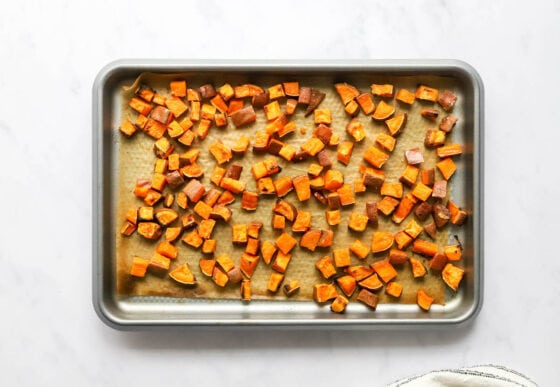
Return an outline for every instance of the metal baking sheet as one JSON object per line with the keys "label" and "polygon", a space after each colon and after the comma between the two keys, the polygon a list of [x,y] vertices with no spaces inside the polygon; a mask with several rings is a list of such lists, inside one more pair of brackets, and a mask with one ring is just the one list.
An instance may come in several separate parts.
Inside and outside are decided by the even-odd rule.
{"label": "metal baking sheet", "polygon": [[[458,325],[475,317],[482,304],[483,274],[483,205],[482,201],[483,163],[483,85],[477,73],[469,64],[458,61],[434,61],[296,62],[235,62],[134,60],[113,62],[100,71],[93,86],[93,275],[93,304],[98,315],[108,325],[118,329],[132,329],[162,326],[295,326],[388,327]],[[406,80],[407,85],[424,83],[429,85],[435,79],[442,79],[451,83],[462,97],[460,123],[453,131],[454,141],[463,143],[465,151],[458,162],[458,174],[453,178],[451,198],[469,211],[469,221],[453,234],[458,233],[464,248],[463,264],[465,277],[457,293],[446,292],[444,305],[433,305],[429,313],[421,311],[416,304],[381,303],[375,312],[356,302],[350,303],[344,314],[334,314],[329,309],[314,302],[282,298],[273,300],[259,299],[246,303],[233,299],[223,299],[141,296],[124,296],[117,293],[117,235],[116,231],[122,219],[117,217],[120,135],[117,130],[122,116],[122,88],[131,85],[139,75],[146,72],[160,74],[185,74],[219,84],[225,80],[267,80],[280,82],[290,77],[304,83],[306,79],[319,79],[331,85],[336,81],[358,82],[393,81]]]}

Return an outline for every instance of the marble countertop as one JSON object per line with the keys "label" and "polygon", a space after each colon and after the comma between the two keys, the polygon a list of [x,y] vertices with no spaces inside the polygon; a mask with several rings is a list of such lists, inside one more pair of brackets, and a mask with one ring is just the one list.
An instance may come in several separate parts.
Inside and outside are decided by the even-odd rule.
{"label": "marble countertop", "polygon": [[[560,188],[557,156],[560,142],[558,98],[560,59],[556,40],[560,35],[560,2],[539,0],[526,5],[505,1],[319,1],[174,1],[167,4],[145,1],[98,1],[86,6],[64,0],[46,2],[30,1],[4,3],[0,15],[0,160],[3,167],[0,176],[3,219],[0,235],[0,357],[2,386],[52,385],[195,385],[222,386],[261,383],[268,386],[311,385],[384,384],[399,378],[434,369],[493,363],[516,369],[543,385],[558,384],[560,265],[557,248]],[[122,333],[107,327],[96,317],[91,301],[92,200],[91,87],[95,75],[105,64],[118,58],[307,59],[451,58],[468,61],[480,72],[486,87],[485,246],[485,299],[482,311],[472,324],[456,329],[409,331],[272,331],[268,330]]]}

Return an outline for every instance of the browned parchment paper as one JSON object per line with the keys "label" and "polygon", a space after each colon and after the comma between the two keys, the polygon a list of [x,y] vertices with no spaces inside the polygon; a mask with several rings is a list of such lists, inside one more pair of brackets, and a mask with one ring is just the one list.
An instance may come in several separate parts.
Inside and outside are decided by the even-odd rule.
{"label": "browned parchment paper", "polygon": [[[118,204],[116,237],[117,267],[117,294],[122,295],[141,295],[202,298],[239,299],[239,285],[229,285],[222,289],[201,273],[197,263],[203,254],[178,240],[179,257],[172,261],[171,270],[187,261],[198,281],[198,286],[192,288],[179,285],[168,276],[157,276],[148,272],[145,279],[130,277],[129,272],[133,256],[151,257],[158,242],[148,241],[136,233],[129,237],[120,236],[119,229],[126,210],[144,205],[132,192],[137,178],[151,178],[156,157],[152,150],[154,140],[139,131],[132,139],[120,137],[119,150]],[[393,83],[397,89],[406,88],[414,92],[419,80],[413,76],[370,76],[357,73],[344,80],[323,76],[307,76],[284,78],[272,76],[206,73],[162,74],[142,73],[133,84],[122,92],[122,119],[129,117],[133,122],[138,114],[127,106],[138,83],[146,83],[162,94],[169,95],[169,80],[186,79],[189,88],[195,88],[211,81],[216,87],[227,81],[233,85],[250,82],[265,88],[284,81],[297,80],[301,86],[317,87],[328,95],[319,107],[331,109],[333,122],[331,126],[342,141],[348,138],[345,128],[349,118],[332,85],[337,81],[346,81],[356,86],[363,92],[368,91],[371,83]],[[434,150],[424,148],[423,143],[426,130],[438,124],[419,116],[421,108],[436,105],[416,100],[412,107],[391,99],[398,113],[408,112],[408,123],[398,138],[395,150],[383,168],[386,174],[386,181],[397,181],[405,167],[404,150],[417,146],[423,149],[425,161],[422,167],[431,168],[437,162]],[[245,248],[233,246],[231,242],[231,224],[261,220],[264,224],[260,239],[274,241],[280,233],[272,230],[270,224],[274,198],[260,197],[257,212],[248,212],[241,209],[239,196],[231,206],[233,214],[230,224],[217,223],[212,237],[218,241],[216,256],[227,252],[237,264]],[[293,256],[286,273],[285,282],[295,279],[301,280],[301,290],[292,300],[308,300],[312,298],[312,285],[325,281],[315,268],[315,261],[333,250],[318,249],[313,253],[296,246],[292,252]],[[256,130],[263,129],[267,122],[261,108],[256,123],[237,129],[230,123],[227,128],[212,127],[207,138],[192,145],[201,150],[198,162],[205,172],[202,182],[207,187],[211,186],[209,176],[217,163],[206,148],[216,139],[221,139],[227,146],[232,146],[240,135],[252,136]],[[399,267],[397,281],[404,286],[402,297],[398,300],[386,296],[383,290],[379,292],[380,302],[415,303],[417,289],[424,288],[440,305],[445,302],[444,284],[439,273],[429,273],[422,279],[413,279],[408,263]],[[373,143],[377,133],[386,132],[384,123],[378,123],[360,112],[358,119],[365,125],[367,136],[365,140],[355,144],[351,163],[347,166],[336,161],[336,148],[327,148],[334,161],[333,167],[344,174],[346,183],[353,184],[354,180],[360,177],[359,168],[365,148]],[[370,245],[374,229],[370,226],[362,233],[348,232],[347,221],[352,211],[363,212],[366,200],[381,200],[380,194],[370,191],[356,195],[356,205],[342,208],[342,223],[335,227],[335,237],[332,249],[347,247],[357,238]],[[282,291],[272,295],[265,289],[272,269],[261,260],[252,278],[253,298],[286,299]],[[299,131],[281,139],[297,148],[310,137],[314,126],[313,115],[304,118],[304,109],[300,106],[291,118],[301,128],[307,128],[305,135]],[[293,191],[285,198],[300,208],[312,212],[312,227],[327,228],[323,207],[313,198],[301,204]],[[256,185],[250,171],[251,165],[267,156],[253,154],[250,149],[244,157],[236,157],[231,161],[245,166],[240,179],[247,181],[246,189],[256,192]],[[422,78],[428,86],[453,90],[460,98],[452,114],[462,119],[462,96],[453,79],[440,77]],[[279,158],[283,168],[281,175],[293,176],[304,173],[314,158],[302,163],[289,163]],[[394,233],[402,229],[409,220],[415,218],[412,213],[400,226],[381,215],[378,229]],[[352,265],[367,264],[387,257],[388,252],[370,256],[362,261],[352,254]],[[438,243],[443,246],[448,241],[448,231],[439,231]],[[188,149],[177,142],[175,152],[183,152]],[[419,259],[427,266],[427,258],[408,252]],[[427,235],[421,234],[421,238],[430,239]],[[183,212],[175,204],[174,209]]]}

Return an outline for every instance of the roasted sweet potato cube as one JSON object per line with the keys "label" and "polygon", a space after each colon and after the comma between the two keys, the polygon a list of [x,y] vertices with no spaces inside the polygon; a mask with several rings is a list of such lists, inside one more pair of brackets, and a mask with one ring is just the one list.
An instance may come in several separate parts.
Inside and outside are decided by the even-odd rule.
{"label": "roasted sweet potato cube", "polygon": [[378,227],[378,207],[377,202],[371,201],[367,201],[365,205],[365,213],[368,219],[368,223],[374,227]]}
{"label": "roasted sweet potato cube", "polygon": [[438,104],[446,111],[448,111],[452,110],[457,100],[457,96],[452,92],[448,90],[443,90],[439,95],[437,99]]}
{"label": "roasted sweet potato cube", "polygon": [[398,199],[402,198],[403,192],[403,187],[401,183],[399,182],[388,182],[386,181],[382,184],[380,193],[384,196],[390,196]]}
{"label": "roasted sweet potato cube", "polygon": [[199,262],[199,266],[201,271],[205,276],[210,277],[212,276],[214,268],[216,263],[215,259],[200,258]]}
{"label": "roasted sweet potato cube", "polygon": [[438,157],[443,158],[447,157],[456,156],[462,154],[462,146],[459,144],[455,143],[447,145],[443,146],[442,146],[436,149],[436,153]]}
{"label": "roasted sweet potato cube", "polygon": [[252,238],[258,239],[259,237],[260,230],[262,229],[263,225],[264,224],[260,221],[253,221],[248,224],[247,231],[248,236]]}
{"label": "roasted sweet potato cube", "polygon": [[188,264],[184,263],[171,271],[169,274],[170,277],[177,282],[184,285],[196,285],[197,283],[196,279],[193,273],[192,273]]}
{"label": "roasted sweet potato cube", "polygon": [[[219,204],[219,200],[218,199],[218,204],[214,205],[210,214],[210,218],[217,220],[221,220],[227,222],[231,219],[232,214],[230,209],[225,205],[223,204]],[[225,192],[220,196],[222,197]],[[230,191],[225,191],[228,192]]]}
{"label": "roasted sweet potato cube", "polygon": [[383,231],[375,232],[373,234],[371,246],[371,250],[373,253],[377,253],[385,251],[389,249],[393,245],[394,241],[394,237],[391,233]]}
{"label": "roasted sweet potato cube", "polygon": [[355,254],[358,258],[363,259],[364,259],[369,255],[370,251],[370,247],[358,239],[356,239],[350,246],[349,248],[351,252]]}
{"label": "roasted sweet potato cube", "polygon": [[153,240],[157,239],[161,236],[162,232],[161,226],[157,223],[153,222],[142,222],[138,224],[137,229],[138,234],[142,236],[147,239]]}
{"label": "roasted sweet potato cube", "polygon": [[204,241],[202,247],[202,253],[207,254],[214,254],[216,249],[217,243],[217,241],[213,239],[208,239]]}
{"label": "roasted sweet potato cube", "polygon": [[413,241],[413,238],[410,236],[405,232],[401,230],[395,234],[395,242],[397,246],[398,249],[404,249],[410,245]]}
{"label": "roasted sweet potato cube", "polygon": [[191,145],[195,138],[196,137],[193,131],[191,130],[186,130],[177,140],[184,145],[188,146],[192,146]]}
{"label": "roasted sweet potato cube", "polygon": [[166,101],[166,97],[156,92],[153,97],[152,102],[159,105],[164,105]]}
{"label": "roasted sweet potato cube", "polygon": [[295,219],[297,215],[297,210],[295,206],[289,202],[285,200],[279,199],[279,201],[278,199],[273,207],[273,212],[283,216],[291,222],[293,222]]}
{"label": "roasted sweet potato cube", "polygon": [[290,252],[297,243],[297,240],[288,233],[284,232],[277,238],[275,242],[277,247],[282,253],[287,254]]}
{"label": "roasted sweet potato cube", "polygon": [[379,276],[384,283],[388,283],[397,276],[397,272],[388,260],[383,260],[372,263],[371,266]]}
{"label": "roasted sweet potato cube", "polygon": [[326,211],[326,218],[327,222],[330,226],[334,226],[339,224],[341,221],[341,214],[340,210],[328,210],[330,211]]}
{"label": "roasted sweet potato cube", "polygon": [[293,184],[292,179],[288,176],[284,176],[274,181],[273,180],[274,189],[278,197],[283,197],[285,196],[293,190]]}
{"label": "roasted sweet potato cube", "polygon": [[409,215],[417,201],[417,200],[412,194],[408,193],[409,194],[405,195],[399,203],[396,209],[393,213],[392,218],[393,222],[399,224]]}
{"label": "roasted sweet potato cube", "polygon": [[148,119],[144,127],[144,130],[146,134],[155,139],[160,139],[165,133],[167,129],[166,125],[158,122],[151,118],[148,118]]}
{"label": "roasted sweet potato cube", "polygon": [[359,113],[360,107],[356,101],[350,101],[345,107],[344,109],[346,113],[352,117],[354,117]]}
{"label": "roasted sweet potato cube", "polygon": [[401,264],[405,263],[408,259],[408,257],[406,252],[398,249],[391,249],[389,253],[389,262],[394,265]]}
{"label": "roasted sweet potato cube", "polygon": [[136,127],[137,128],[141,130],[145,130],[145,127],[147,123],[148,119],[149,118],[141,114],[139,114],[134,124]]}
{"label": "roasted sweet potato cube", "polygon": [[235,267],[235,264],[233,260],[229,255],[224,253],[220,255],[220,256],[216,258],[216,264],[221,268],[222,268],[225,273],[229,272],[231,270]]}
{"label": "roasted sweet potato cube", "polygon": [[337,295],[337,296],[333,301],[331,304],[330,308],[332,312],[338,313],[342,313],[345,311],[346,307],[349,302],[347,298],[341,295]]}
{"label": "roasted sweet potato cube", "polygon": [[404,231],[413,238],[417,238],[420,233],[422,232],[423,228],[422,226],[417,223],[414,219],[411,219],[405,227],[403,231]]}
{"label": "roasted sweet potato cube", "polygon": [[258,264],[259,260],[259,259],[258,255],[253,255],[245,253],[241,256],[240,263],[240,269],[243,274],[248,278],[251,278]]}
{"label": "roasted sweet potato cube", "polygon": [[416,182],[418,175],[420,171],[418,167],[411,165],[407,164],[404,171],[403,172],[399,179],[400,182],[409,187],[413,186]]}
{"label": "roasted sweet potato cube", "polygon": [[416,253],[421,254],[425,256],[432,257],[437,253],[438,253],[439,248],[437,244],[424,240],[420,239],[416,239],[413,243],[413,246],[412,251]]}
{"label": "roasted sweet potato cube", "polygon": [[198,224],[198,222],[194,215],[195,214],[189,213],[187,214],[183,214],[180,219],[182,228],[186,230],[186,229],[190,229],[196,227]]}
{"label": "roasted sweet potato cube", "polygon": [[212,207],[202,201],[200,201],[196,203],[197,204],[193,207],[193,211],[198,215],[204,219],[209,219],[213,209]]}
{"label": "roasted sweet potato cube", "polygon": [[223,144],[220,140],[216,140],[209,146],[209,150],[219,164],[223,164],[231,160],[232,156],[231,150]]}
{"label": "roasted sweet potato cube", "polygon": [[382,170],[371,168],[365,168],[363,175],[363,181],[365,186],[375,190],[379,190],[385,180],[385,174]]}
{"label": "roasted sweet potato cube", "polygon": [[215,225],[216,221],[212,219],[204,219],[199,223],[198,230],[199,234],[202,238],[206,239],[210,239]]}
{"label": "roasted sweet potato cube", "polygon": [[432,193],[431,197],[442,199],[446,197],[447,193],[447,181],[445,180],[439,180],[434,182]]}
{"label": "roasted sweet potato cube", "polygon": [[437,237],[437,228],[435,222],[431,222],[424,225],[424,230],[431,238],[435,240]]}
{"label": "roasted sweet potato cube", "polygon": [[419,85],[416,90],[415,97],[418,99],[434,102],[436,102],[439,93],[438,90],[424,85]]}
{"label": "roasted sweet potato cube", "polygon": [[450,158],[445,158],[440,161],[441,162],[436,163],[436,166],[442,175],[446,180],[449,180],[456,170],[456,166],[452,159]]}
{"label": "roasted sweet potato cube", "polygon": [[271,195],[276,193],[275,187],[273,183],[272,178],[268,177],[264,177],[257,180],[257,189],[259,194],[264,195]]}
{"label": "roasted sweet potato cube", "polygon": [[266,117],[268,121],[272,121],[278,118],[282,113],[280,106],[280,105],[277,100],[269,103],[264,106],[264,110]]}
{"label": "roasted sweet potato cube", "polygon": [[[233,123],[236,128],[243,126],[250,123],[255,122],[257,117],[252,105],[248,105],[248,106],[241,108],[230,115]],[[228,112],[229,114],[229,109]]]}
{"label": "roasted sweet potato cube", "polygon": [[373,119],[377,121],[383,121],[389,119],[395,112],[395,108],[391,105],[382,100],[383,101],[380,101],[375,110],[372,116]]}
{"label": "roasted sweet potato cube", "polygon": [[247,224],[243,223],[242,224],[238,224],[232,225],[232,243],[235,244],[246,244],[248,236],[247,235]]}
{"label": "roasted sweet potato cube", "polygon": [[212,207],[216,204],[218,200],[222,193],[220,190],[214,188],[210,188],[205,194],[202,199],[205,203]]}
{"label": "roasted sweet potato cube", "polygon": [[298,280],[293,280],[283,286],[283,290],[286,296],[290,297],[291,296],[298,292],[301,286],[300,281]]}
{"label": "roasted sweet potato cube", "polygon": [[334,267],[332,259],[327,255],[318,260],[315,265],[316,269],[320,271],[322,275],[325,279],[328,279],[332,277],[336,274],[336,268]]}
{"label": "roasted sweet potato cube", "polygon": [[391,153],[394,149],[396,144],[396,139],[393,137],[384,133],[381,133],[376,137],[375,142],[378,144],[385,150]]}
{"label": "roasted sweet potato cube", "polygon": [[272,263],[272,269],[276,271],[284,274],[288,266],[292,256],[291,254],[285,254],[281,251],[278,251],[276,257]]}
{"label": "roasted sweet potato cube", "polygon": [[148,206],[153,206],[160,201],[163,197],[161,193],[155,190],[150,188],[146,193],[146,194],[143,201]]}
{"label": "roasted sweet potato cube", "polygon": [[451,132],[451,131],[455,125],[458,120],[458,118],[452,115],[448,115],[442,119],[439,125],[439,129],[447,133]]}
{"label": "roasted sweet potato cube", "polygon": [[377,203],[377,209],[382,213],[387,216],[389,216],[395,209],[399,204],[399,200],[388,196],[385,196],[382,200]]}
{"label": "roasted sweet potato cube", "polygon": [[378,303],[378,296],[374,293],[366,289],[361,289],[358,295],[357,300],[363,303],[370,308],[375,310]]}
{"label": "roasted sweet potato cube", "polygon": [[152,101],[153,98],[155,94],[155,92],[152,88],[145,84],[141,83],[137,88],[135,91],[135,94],[143,99],[148,102]]}
{"label": "roasted sweet potato cube", "polygon": [[[317,89],[313,88],[311,88],[309,96],[309,103],[306,110],[305,115],[306,117],[312,113],[320,104],[322,102],[326,95],[325,93]],[[300,98],[302,95],[302,91],[300,88]]]}
{"label": "roasted sweet potato cube", "polygon": [[247,191],[243,191],[241,206],[244,210],[251,211],[255,211],[257,208],[259,195],[256,193]]}
{"label": "roasted sweet potato cube", "polygon": [[354,180],[354,192],[357,193],[362,193],[366,191],[366,187],[364,183],[362,178],[357,178],[359,179]]}
{"label": "roasted sweet potato cube", "polygon": [[318,247],[328,247],[332,246],[333,241],[334,237],[334,233],[332,230],[328,229],[321,229],[321,232],[319,240],[317,244]]}
{"label": "roasted sweet potato cube", "polygon": [[204,241],[202,237],[197,233],[199,232],[195,229],[185,235],[182,239],[183,242],[192,247],[196,249],[197,249],[202,245]]}
{"label": "roasted sweet potato cube", "polygon": [[446,257],[447,257],[449,261],[457,261],[461,259],[462,257],[462,247],[459,245],[449,245],[444,247],[444,253]]}
{"label": "roasted sweet potato cube", "polygon": [[423,108],[420,113],[422,117],[423,117],[432,121],[434,121],[438,118],[439,114],[439,112],[437,109],[429,108]]}
{"label": "roasted sweet potato cube", "polygon": [[348,249],[347,248],[343,248],[341,249],[336,249],[333,251],[334,261],[335,266],[341,268],[350,266],[351,262],[350,254]]}
{"label": "roasted sweet potato cube", "polygon": [[221,287],[225,287],[228,282],[229,282],[229,278],[227,274],[216,265],[213,269],[212,274],[212,279],[217,286]]}
{"label": "roasted sweet potato cube", "polygon": [[325,145],[320,139],[316,137],[312,137],[303,144],[302,143],[301,149],[306,153],[311,156],[313,156],[317,155],[320,151],[324,149]]}
{"label": "roasted sweet potato cube", "polygon": [[341,206],[347,206],[355,204],[355,199],[352,187],[350,184],[344,184],[339,188],[336,191],[339,196],[340,202]]}
{"label": "roasted sweet potato cube", "polygon": [[295,232],[306,232],[311,226],[311,213],[306,211],[300,210],[297,213],[297,214],[296,218],[292,226],[292,231]]}
{"label": "roasted sweet potato cube", "polygon": [[173,96],[169,98],[168,97],[165,103],[166,107],[172,112],[175,117],[179,117],[183,114],[188,110],[188,107],[183,101],[180,97]]}
{"label": "roasted sweet potato cube", "polygon": [[315,163],[311,163],[308,168],[307,173],[312,176],[315,177],[319,176],[322,172],[323,171],[323,167],[320,165]]}
{"label": "roasted sweet potato cube", "polygon": [[[227,113],[228,116],[231,117],[236,113],[242,109],[244,105],[244,101],[240,99],[233,99],[229,101],[229,103]],[[243,114],[237,117],[238,121],[238,123],[242,123],[247,118],[249,122],[252,118],[252,116],[250,113],[250,109],[247,109]],[[255,114],[255,118],[256,120],[256,116]]]}
{"label": "roasted sweet potato cube", "polygon": [[185,130],[177,121],[173,120],[167,127],[167,132],[170,138],[178,138],[182,136],[184,134]]}
{"label": "roasted sweet potato cube", "polygon": [[324,177],[324,188],[330,191],[336,191],[344,185],[344,176],[339,170],[330,169],[325,172]]}
{"label": "roasted sweet potato cube", "polygon": [[422,152],[419,147],[415,147],[405,151],[405,156],[406,160],[409,165],[415,165],[420,164],[424,162],[424,160]]}
{"label": "roasted sweet potato cube", "polygon": [[414,187],[412,191],[412,195],[418,199],[422,201],[426,201],[427,200],[431,197],[432,193],[432,189],[429,187],[420,182],[414,186]]}
{"label": "roasted sweet potato cube", "polygon": [[368,217],[364,214],[359,213],[355,212],[352,212],[349,219],[348,224],[348,228],[352,230],[358,232],[364,232],[368,223]]}
{"label": "roasted sweet potato cube", "polygon": [[144,221],[150,221],[154,219],[154,215],[155,211],[153,207],[147,206],[141,206],[143,207],[139,207],[137,212],[138,214],[137,216],[139,220]]}
{"label": "roasted sweet potato cube", "polygon": [[139,98],[134,97],[129,101],[129,106],[140,114],[145,115],[143,116],[148,116],[148,115],[152,109],[152,105],[150,103],[143,100]]}
{"label": "roasted sweet potato cube", "polygon": [[245,188],[245,183],[239,180],[234,179],[225,177],[220,181],[220,187],[227,190],[234,194],[238,194],[242,192]]}
{"label": "roasted sweet potato cube", "polygon": [[368,163],[377,168],[381,168],[389,158],[389,155],[386,154],[373,146],[369,146],[365,151],[363,157]]}
{"label": "roasted sweet potato cube", "polygon": [[248,237],[248,241],[245,250],[246,253],[253,255],[258,255],[260,245],[260,241],[257,239],[250,237]]}
{"label": "roasted sweet potato cube", "polygon": [[284,127],[279,128],[276,134],[281,138],[291,133],[293,133],[296,131],[297,127],[295,123],[296,122],[291,121],[287,123],[283,126]]}
{"label": "roasted sweet potato cube", "polygon": [[411,105],[414,103],[415,99],[415,94],[405,89],[399,89],[396,95],[397,100],[406,104]]}
{"label": "roasted sweet potato cube", "polygon": [[146,272],[148,267],[150,263],[150,260],[143,258],[135,256],[136,257],[133,257],[132,265],[129,273],[133,276],[138,277],[145,277]]}
{"label": "roasted sweet potato cube", "polygon": [[385,293],[393,297],[398,298],[401,296],[403,290],[403,286],[401,284],[394,281],[390,281],[386,286]]}
{"label": "roasted sweet potato cube", "polygon": [[429,265],[430,269],[436,271],[440,271],[444,268],[448,261],[448,259],[444,253],[438,252],[429,260]]}
{"label": "roasted sweet potato cube", "polygon": [[354,278],[358,282],[374,274],[374,271],[370,267],[361,265],[356,265],[358,266],[351,266],[345,269],[345,273],[346,272]]}
{"label": "roasted sweet potato cube", "polygon": [[169,109],[165,107],[161,106],[157,106],[151,110],[150,114],[150,118],[151,118],[160,123],[164,125],[168,124],[172,118],[172,111]]}
{"label": "roasted sweet potato cube", "polygon": [[130,137],[136,132],[137,128],[129,119],[127,119],[123,121],[119,127],[119,130],[125,135],[129,137]]}
{"label": "roasted sweet potato cube", "polygon": [[158,245],[156,249],[156,252],[168,258],[173,259],[177,258],[178,253],[178,249],[174,245],[167,241],[163,241],[158,244]]}
{"label": "roasted sweet potato cube", "polygon": [[391,84],[372,84],[371,87],[371,91],[374,96],[376,96],[386,98],[392,98],[394,94],[394,86]]}
{"label": "roasted sweet potato cube", "polygon": [[319,303],[323,303],[331,300],[336,298],[338,295],[336,288],[333,284],[315,284],[313,291],[313,297],[315,301]]}
{"label": "roasted sweet potato cube", "polygon": [[317,247],[322,234],[321,230],[317,229],[310,229],[310,230],[303,234],[300,240],[300,247],[305,248],[311,251],[315,251],[316,247]]}
{"label": "roasted sweet potato cube", "polygon": [[438,147],[444,144],[446,137],[446,133],[440,130],[432,129],[428,129],[426,133],[424,141],[424,145],[427,147]]}
{"label": "roasted sweet potato cube", "polygon": [[155,252],[150,260],[149,267],[149,269],[154,271],[155,272],[164,272],[168,270],[169,270],[170,264],[170,259],[160,254],[156,253]]}
{"label": "roasted sweet potato cube", "polygon": [[324,168],[328,168],[332,166],[332,161],[330,157],[329,152],[326,150],[322,150],[316,155],[319,165],[323,167]]}
{"label": "roasted sweet potato cube", "polygon": [[276,245],[269,241],[265,241],[261,244],[261,248],[260,251],[263,258],[263,260],[267,265],[271,262],[273,257],[277,250]]}
{"label": "roasted sweet potato cube", "polygon": [[314,120],[315,124],[321,124],[330,125],[332,122],[332,117],[330,109],[315,109],[313,113],[314,113]]}
{"label": "roasted sweet potato cube", "polygon": [[133,234],[137,227],[136,225],[126,220],[124,221],[122,228],[121,226],[120,232],[122,235],[129,236]]}
{"label": "roasted sweet potato cube", "polygon": [[273,293],[276,293],[280,287],[280,286],[284,279],[284,274],[279,273],[275,272],[272,272],[269,278],[269,280],[267,286],[267,290]]}
{"label": "roasted sweet potato cube", "polygon": [[233,153],[238,155],[242,155],[246,153],[250,145],[250,138],[246,136],[239,136],[235,145],[230,149]]}
{"label": "roasted sweet potato cube", "polygon": [[334,85],[334,86],[337,93],[341,99],[343,105],[346,105],[360,95],[360,94],[359,90],[355,87],[349,84],[345,83],[338,83]]}
{"label": "roasted sweet potato cube", "polygon": [[363,125],[357,118],[352,118],[348,123],[346,127],[346,129],[347,133],[351,135],[356,142],[358,142],[362,141],[365,137],[366,136],[365,129]]}
{"label": "roasted sweet potato cube", "polygon": [[464,275],[464,269],[458,267],[448,262],[445,266],[442,272],[442,277],[445,283],[452,289],[456,291]]}
{"label": "roasted sweet potato cube", "polygon": [[292,183],[295,189],[298,199],[300,202],[309,200],[311,196],[309,177],[306,175],[300,175],[292,178]]}
{"label": "roasted sweet potato cube", "polygon": [[420,278],[425,276],[427,272],[425,267],[420,260],[412,257],[409,260],[411,266],[411,270],[414,278]]}
{"label": "roasted sweet potato cube", "polygon": [[421,289],[420,288],[417,292],[417,303],[421,309],[425,311],[429,311],[431,306],[434,301],[434,298],[429,295],[425,290]]}
{"label": "roasted sweet potato cube", "polygon": [[374,274],[364,279],[359,282],[359,286],[365,289],[367,289],[371,291],[375,291],[380,289],[383,287],[383,283],[380,280],[378,274]]}
{"label": "roasted sweet potato cube", "polygon": [[433,168],[429,168],[431,169],[426,169],[421,171],[421,182],[426,185],[429,186],[433,186],[433,185],[435,181],[435,169]]}
{"label": "roasted sweet potato cube", "polygon": [[444,226],[448,223],[451,218],[451,214],[449,210],[442,204],[438,202],[436,202],[432,207],[432,216],[434,220],[435,224],[437,228],[440,228]]}
{"label": "roasted sweet potato cube", "polygon": [[368,93],[364,93],[359,95],[355,98],[357,102],[362,110],[364,114],[369,115],[373,113],[375,109],[375,105],[373,100],[370,94]]}
{"label": "roasted sweet potato cube", "polygon": [[355,144],[351,141],[344,141],[339,144],[337,151],[337,160],[341,162],[346,165],[349,163],[351,158],[354,145]]}

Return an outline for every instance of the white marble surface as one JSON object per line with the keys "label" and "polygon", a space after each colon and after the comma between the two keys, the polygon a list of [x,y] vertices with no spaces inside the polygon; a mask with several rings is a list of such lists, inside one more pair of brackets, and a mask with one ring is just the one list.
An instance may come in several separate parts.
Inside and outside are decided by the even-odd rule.
{"label": "white marble surface", "polygon": [[[560,144],[558,93],[560,86],[560,2],[554,1],[513,2],[509,1],[281,1],[175,1],[166,5],[153,1],[98,1],[89,6],[57,0],[48,2],[15,1],[3,3],[0,13],[0,196],[3,206],[0,239],[0,384],[4,386],[26,385],[186,385],[230,386],[256,382],[270,386],[323,384],[328,385],[380,385],[404,376],[433,369],[490,363],[505,365],[525,373],[543,385],[558,385],[560,265],[557,246],[560,190],[557,155]],[[119,333],[107,327],[96,317],[91,304],[91,86],[98,69],[115,58],[278,58],[282,59],[455,58],[466,60],[478,69],[486,85],[486,266],[485,304],[474,324],[457,330],[396,332],[284,331]]]}

